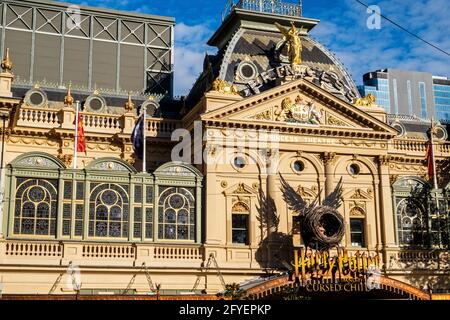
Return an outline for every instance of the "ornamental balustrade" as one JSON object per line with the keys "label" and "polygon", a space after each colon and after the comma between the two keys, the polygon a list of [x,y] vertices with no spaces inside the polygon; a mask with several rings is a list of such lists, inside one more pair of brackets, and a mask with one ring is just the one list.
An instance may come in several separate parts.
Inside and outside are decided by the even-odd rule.
{"label": "ornamental balustrade", "polygon": [[445,250],[403,250],[389,253],[387,262],[386,263],[386,270],[391,271],[400,270],[404,271],[407,270],[412,271],[417,270],[415,271],[437,270],[445,272],[450,272],[450,256],[449,251]]}
{"label": "ornamental balustrade", "polygon": [[[399,151],[403,153],[405,152],[410,153],[416,153],[425,155],[427,147],[428,141],[417,140],[399,139],[394,139],[392,146],[391,151],[395,152]],[[446,156],[450,155],[450,143],[438,143],[435,147],[436,156]]]}
{"label": "ornamental balustrade", "polygon": [[[25,128],[33,130],[40,131],[39,129],[71,129],[75,130],[75,110],[68,108],[64,108],[60,110],[54,109],[45,109],[36,107],[22,106],[18,110],[16,120],[14,124],[15,128]],[[131,134],[138,117],[131,114],[118,115],[97,113],[83,112],[81,114],[86,135],[99,133],[108,134]],[[152,137],[170,137],[173,131],[182,126],[179,120],[173,120],[150,117],[146,119],[147,136]]]}
{"label": "ornamental balustrade", "polygon": [[[18,259],[25,259],[30,263],[44,264],[47,263],[51,264],[54,263],[59,265],[62,261],[82,260],[87,262],[92,261],[103,261],[110,259],[120,261],[124,264],[134,265],[137,260],[144,261],[149,265],[155,261],[179,260],[201,263],[204,256],[204,248],[198,244],[175,245],[153,244],[117,244],[95,243],[86,244],[78,243],[48,241],[42,242],[24,240],[24,241],[15,240],[13,241],[5,241],[0,243],[0,253],[3,252],[4,259],[4,263],[15,261]],[[143,257],[142,252],[149,253]],[[52,261],[56,258],[58,261]]]}
{"label": "ornamental balustrade", "polygon": [[236,2],[235,0],[229,0],[226,6],[222,16],[223,21],[233,9],[237,8],[250,11],[283,15],[287,16],[296,17],[302,17],[302,1],[299,1],[299,4],[290,3],[286,3],[281,0],[240,0]]}

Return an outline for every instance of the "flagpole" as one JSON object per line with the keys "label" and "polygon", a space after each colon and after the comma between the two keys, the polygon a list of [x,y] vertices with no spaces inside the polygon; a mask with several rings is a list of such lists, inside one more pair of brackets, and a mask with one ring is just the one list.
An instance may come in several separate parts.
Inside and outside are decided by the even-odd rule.
{"label": "flagpole", "polygon": [[73,169],[76,170],[77,168],[77,155],[78,141],[78,137],[79,113],[79,107],[80,101],[77,100],[76,103],[75,130],[74,152]]}
{"label": "flagpole", "polygon": [[146,107],[144,103],[143,110],[143,173],[145,173],[147,172],[146,167]]}
{"label": "flagpole", "polygon": [[434,189],[437,190],[438,188],[436,166],[435,156],[434,149],[434,139],[435,123],[433,117],[431,120],[431,130],[430,134],[431,140],[430,139],[431,145],[432,164],[433,166],[433,181]]}

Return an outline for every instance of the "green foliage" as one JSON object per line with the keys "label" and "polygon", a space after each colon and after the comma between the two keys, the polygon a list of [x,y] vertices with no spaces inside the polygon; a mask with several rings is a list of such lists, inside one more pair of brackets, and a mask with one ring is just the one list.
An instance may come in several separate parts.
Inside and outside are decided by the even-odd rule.
{"label": "green foliage", "polygon": [[248,299],[248,296],[245,290],[241,289],[239,284],[233,283],[231,284],[226,284],[225,289],[225,290],[217,295],[219,297],[232,300],[244,300]]}

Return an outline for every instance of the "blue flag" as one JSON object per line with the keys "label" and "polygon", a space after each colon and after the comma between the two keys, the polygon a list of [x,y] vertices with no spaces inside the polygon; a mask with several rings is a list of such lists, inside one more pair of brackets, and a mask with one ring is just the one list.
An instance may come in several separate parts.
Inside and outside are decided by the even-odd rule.
{"label": "blue flag", "polygon": [[144,140],[143,136],[144,124],[144,115],[141,115],[138,120],[134,129],[132,133],[131,139],[133,146],[134,152],[137,158],[142,160],[143,158]]}

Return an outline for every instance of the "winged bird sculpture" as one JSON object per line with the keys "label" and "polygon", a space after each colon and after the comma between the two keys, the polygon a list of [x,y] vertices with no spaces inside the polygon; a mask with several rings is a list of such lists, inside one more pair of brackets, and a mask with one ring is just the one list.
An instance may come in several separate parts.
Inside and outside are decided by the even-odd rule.
{"label": "winged bird sculpture", "polygon": [[319,196],[309,204],[294,190],[280,174],[281,182],[281,189],[284,201],[288,204],[289,209],[299,214],[301,231],[302,238],[306,246],[316,249],[325,250],[337,246],[341,241],[345,232],[345,228],[344,219],[337,210],[341,206],[342,188],[342,177],[334,191],[324,200],[322,206],[318,206]]}

